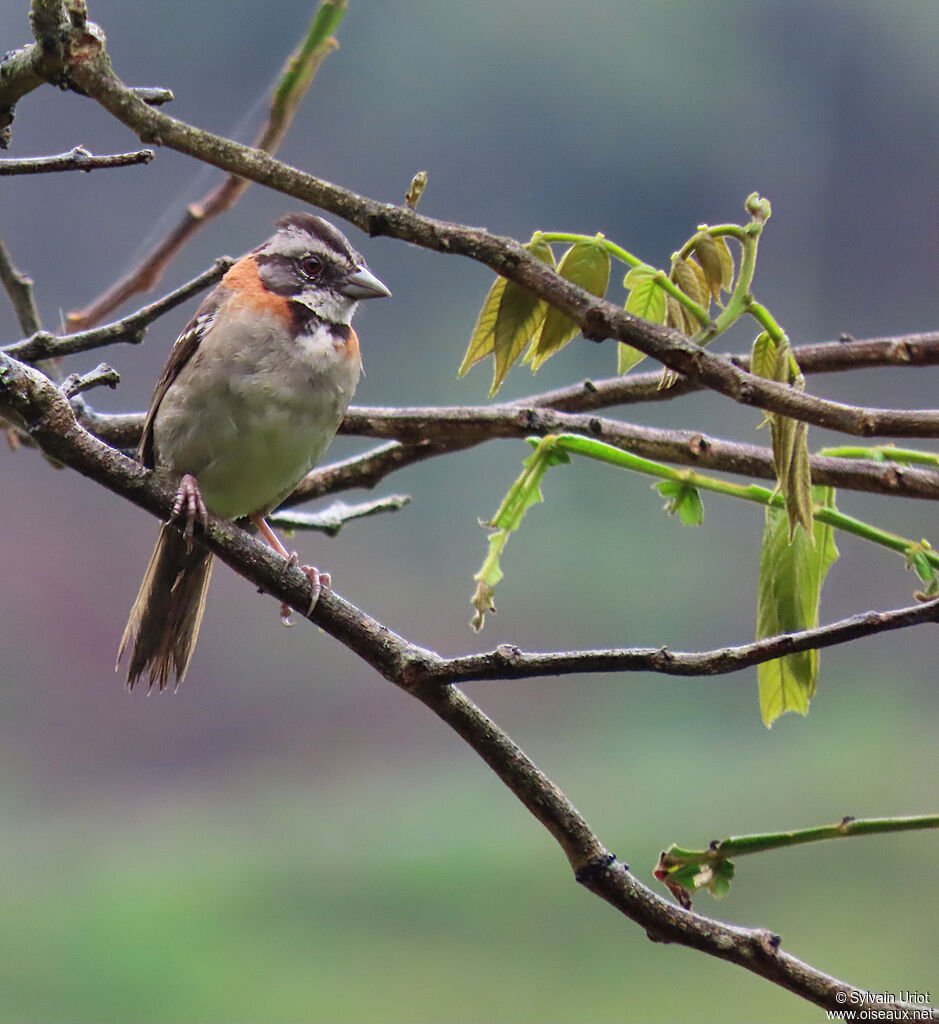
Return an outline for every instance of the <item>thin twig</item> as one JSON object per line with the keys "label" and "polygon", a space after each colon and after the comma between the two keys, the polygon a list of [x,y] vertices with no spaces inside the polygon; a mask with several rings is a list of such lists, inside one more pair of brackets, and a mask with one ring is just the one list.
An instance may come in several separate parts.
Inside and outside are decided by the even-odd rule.
{"label": "thin twig", "polygon": [[[212,219],[229,210],[237,203],[252,182],[235,174],[231,174],[195,203],[188,206],[175,226],[159,241],[133,270],[112,285],[84,309],[67,314],[67,323],[73,331],[96,325],[130,297],[153,287],[187,242]],[[327,0],[321,3],[301,44],[288,59],[281,77],[273,92],[267,118],[252,144],[255,149],[275,153],[286,134],[303,97],[323,61],[338,46],[331,35],[344,11],[346,0]]]}
{"label": "thin twig", "polygon": [[337,501],[322,510],[312,513],[281,511],[268,516],[270,522],[289,531],[302,530],[311,530],[325,533],[330,536],[337,536],[346,522],[383,513],[399,511],[412,501],[410,495],[394,494],[375,500],[353,504]]}
{"label": "thin twig", "polygon": [[0,281],[8,294],[23,335],[32,335],[41,329],[41,319],[34,295],[32,279],[22,272],[16,267],[8,250],[2,240],[0,240]]}
{"label": "thin twig", "polygon": [[100,363],[92,370],[84,374],[72,373],[61,384],[63,394],[69,399],[102,385],[114,390],[120,382],[120,375],[115,369],[105,363]]}
{"label": "thin twig", "polygon": [[26,339],[0,349],[4,354],[21,361],[32,363],[40,359],[63,356],[103,347],[120,342],[140,344],[150,323],[221,279],[234,262],[230,257],[220,257],[212,266],[190,281],[152,303],[117,321],[101,327],[62,336],[53,335],[47,332],[39,332]]}
{"label": "thin twig", "polygon": [[154,157],[154,150],[147,149],[119,154],[94,155],[80,145],[67,152],[58,155],[28,158],[0,160],[0,176],[30,175],[56,172],[79,171],[89,172],[95,169],[121,167],[149,163]]}

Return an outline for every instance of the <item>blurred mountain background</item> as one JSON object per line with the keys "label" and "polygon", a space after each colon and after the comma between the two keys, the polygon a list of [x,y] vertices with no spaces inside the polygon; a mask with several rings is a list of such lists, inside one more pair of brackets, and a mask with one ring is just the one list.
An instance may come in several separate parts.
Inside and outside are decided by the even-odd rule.
{"label": "blurred mountain background", "polygon": [[[55,471],[33,452],[1,450],[0,474],[0,1021],[815,1021],[820,1011],[744,972],[686,950],[662,947],[574,884],[561,852],[460,740],[323,633],[279,627],[276,604],[219,567],[190,676],[176,695],[125,694],[112,658],[158,527],[151,518],[75,474]],[[288,162],[369,196],[399,203],[415,170],[430,172],[421,212],[526,239],[534,229],[603,233],[659,265],[701,223],[741,219],[749,191],[769,196],[774,210],[761,245],[756,291],[798,343],[935,329],[937,18],[932,0],[788,0],[784,2],[481,0],[470,4],[351,2],[335,53],[323,66],[280,154]],[[926,626],[825,652],[811,715],[761,726],[753,672],[707,680],[630,675],[474,685],[468,691],[569,795],[603,839],[644,881],[665,845],[869,815],[925,813],[935,806],[936,632]],[[331,571],[337,591],[411,639],[450,655],[512,642],[529,649],[610,644],[705,648],[751,640],[762,513],[711,496],[704,526],[686,529],[664,515],[648,481],[581,463],[550,473],[541,505],[507,548],[497,615],[478,639],[467,630],[472,579],[486,549],[476,518],[491,516],[528,449],[521,441],[504,441],[398,473],[378,489],[415,496],[404,512],[352,524],[336,539],[297,537],[301,557]],[[928,834],[860,839],[743,860],[727,900],[699,899],[701,911],[780,932],[787,950],[870,990],[925,989],[935,978],[935,839]],[[117,73],[129,83],[173,88],[172,115],[249,142],[282,64],[312,15],[311,0],[93,1],[88,14],[105,28]],[[0,232],[19,266],[33,276],[46,327],[92,299],[143,252],[218,176],[167,150],[148,167],[3,180]],[[455,372],[491,276],[483,267],[348,230],[395,297],[358,315],[367,375],[357,395],[362,404],[481,403],[489,391],[486,367],[457,382]],[[44,87],[20,102],[9,156],[137,149],[137,140],[90,101]],[[844,537],[823,597],[822,620],[909,603],[917,582],[897,557]],[[253,186],[234,212],[200,233],[153,296],[267,237],[273,219],[297,204]],[[191,304],[158,322],[141,347],[123,346],[68,361],[69,373],[108,359],[123,376],[119,390],[90,396],[102,410],[142,409]],[[938,370],[880,370],[809,379],[812,392],[856,404],[933,407]],[[706,394],[624,411],[629,420],[766,443],[758,413]],[[616,372],[614,347],[576,341],[537,375],[510,373],[507,397]],[[934,505],[843,493],[840,508],[907,536],[939,541]],[[0,39],[7,50],[28,42],[27,0],[0,0]],[[4,300],[0,337],[14,342],[19,332]],[[718,345],[745,352],[754,335],[742,330]],[[368,447],[344,437],[332,449],[337,458]],[[813,449],[844,439],[813,428]]]}

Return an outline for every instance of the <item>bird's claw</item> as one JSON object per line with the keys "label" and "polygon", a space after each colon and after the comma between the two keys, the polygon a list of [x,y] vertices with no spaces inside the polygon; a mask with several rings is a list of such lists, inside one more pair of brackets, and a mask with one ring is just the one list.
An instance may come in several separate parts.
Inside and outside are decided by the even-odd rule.
{"label": "bird's claw", "polygon": [[197,521],[204,529],[207,524],[208,511],[196,479],[192,474],[186,473],[181,478],[171,514],[171,520],[184,518],[185,522],[183,533],[188,549],[192,549],[194,534],[194,525]]}
{"label": "bird's claw", "polygon": [[[293,551],[287,561],[287,568],[297,566],[309,578],[311,585],[311,599],[306,612],[307,616],[313,611],[323,590],[331,587],[331,577],[329,573],[321,572],[313,566],[305,565],[299,565],[298,555]],[[282,602],[281,607],[281,622],[286,628],[294,625],[291,606]]]}

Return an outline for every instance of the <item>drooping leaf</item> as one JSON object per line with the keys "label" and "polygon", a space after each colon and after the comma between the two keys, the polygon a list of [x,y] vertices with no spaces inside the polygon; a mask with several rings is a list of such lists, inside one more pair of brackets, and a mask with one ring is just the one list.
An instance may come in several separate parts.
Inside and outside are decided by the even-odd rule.
{"label": "drooping leaf", "polygon": [[794,536],[796,525],[801,525],[809,538],[813,538],[812,527],[813,523],[810,461],[807,442],[807,424],[800,421],[796,423],[792,445],[792,451],[785,488],[786,509],[789,521],[790,539]]}
{"label": "drooping leaf", "polygon": [[721,258],[716,241],[708,234],[702,231],[697,238],[694,248],[695,255],[705,277],[708,291],[715,301],[719,300],[723,282],[724,272]]}
{"label": "drooping leaf", "polygon": [[726,239],[722,237],[719,237],[714,239],[718,254],[721,261],[722,271],[722,289],[728,292],[732,291],[735,275],[735,266],[732,253]]}
{"label": "drooping leaf", "polygon": [[[462,376],[474,365],[495,351],[497,324],[502,344],[506,342],[506,336],[511,330],[512,313],[519,310],[520,303],[517,299],[517,293],[525,291],[513,283],[514,294],[510,296],[503,312],[503,305],[509,281],[500,276],[495,281],[487,294],[480,311],[466,352],[457,375]],[[537,233],[525,247],[544,262],[554,266],[554,259],[550,247]]]}
{"label": "drooping leaf", "polygon": [[[494,371],[490,395],[494,395],[500,388],[508,371],[541,326],[548,308],[548,304],[517,283],[508,280],[503,291],[493,330]],[[544,263],[554,267],[554,256],[549,244],[537,235],[523,247]]]}
{"label": "drooping leaf", "polygon": [[702,305],[707,301],[701,289],[698,276],[692,268],[688,260],[680,258],[674,261],[670,275],[671,280],[690,298],[697,303]]}
{"label": "drooping leaf", "polygon": [[466,352],[457,375],[461,377],[475,364],[493,352],[494,348],[494,331],[503,293],[508,282],[504,277],[498,277],[489,290],[479,314]]}
{"label": "drooping leaf", "polygon": [[[784,497],[789,518],[790,536],[794,535],[796,526],[801,524],[811,539],[811,478],[807,436],[807,424],[776,413],[767,413],[764,422],[768,421],[770,426],[777,487]],[[776,339],[764,330],[756,339],[751,350],[750,372],[764,378],[788,384],[799,391],[805,384],[786,338]]]}
{"label": "drooping leaf", "polygon": [[[782,510],[770,506],[767,511],[759,568],[756,639],[813,628],[818,625],[818,610],[821,588],[828,570],[838,556],[831,527],[816,520],[811,534],[800,529],[790,541],[788,515]],[[757,667],[761,715],[768,727],[784,712],[793,711],[805,715],[816,688],[819,658],[817,649],[786,655]],[[834,509],[834,489],[817,487],[812,489],[812,497],[818,506]]]}
{"label": "drooping leaf", "polygon": [[[578,241],[564,254],[557,268],[560,276],[597,296],[604,296],[609,282],[611,259],[601,238]],[[571,318],[554,307],[549,307],[527,358],[531,364],[532,371],[536,372],[543,363],[572,340],[580,328]]]}
{"label": "drooping leaf", "polygon": [[696,260],[689,258],[687,263],[694,273],[698,282],[698,290],[701,297],[701,304],[706,310],[710,305],[710,286],[704,271]]}
{"label": "drooping leaf", "polygon": [[684,332],[686,329],[686,325],[683,308],[680,302],[671,295],[667,295],[667,300],[666,325],[677,329]]}

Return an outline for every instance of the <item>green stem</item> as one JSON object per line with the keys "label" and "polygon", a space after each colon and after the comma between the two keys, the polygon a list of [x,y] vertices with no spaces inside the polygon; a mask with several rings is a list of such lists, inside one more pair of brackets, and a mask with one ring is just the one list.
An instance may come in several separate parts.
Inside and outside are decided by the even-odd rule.
{"label": "green stem", "polygon": [[745,299],[745,310],[750,313],[778,345],[788,340],[786,334],[766,307],[754,300],[749,294]]}
{"label": "green stem", "polygon": [[[553,444],[562,450],[662,479],[685,483],[690,486],[763,505],[785,509],[785,499],[782,494],[754,484],[742,485],[700,474],[692,470],[682,470],[640,457],[607,444],[580,435],[562,434],[553,436]],[[930,564],[939,570],[939,552],[921,546],[910,540],[844,514],[835,509],[820,507],[813,510],[814,519],[862,538],[905,556],[909,555],[913,549],[919,550]]]}
{"label": "green stem", "polygon": [[600,236],[571,233],[551,232],[539,232],[539,237],[547,243],[564,243],[575,244],[581,242],[600,242],[611,255],[632,268],[644,265],[643,261],[623,248],[604,237]]}
{"label": "green stem", "polygon": [[759,834],[727,838],[710,844],[706,850],[692,850],[674,846],[669,847],[662,859],[667,867],[685,864],[695,865],[718,862],[732,857],[785,848],[824,840],[854,836],[932,829],[939,828],[939,815],[924,815],[910,817],[855,819],[848,817],[837,824],[784,832]]}
{"label": "green stem", "polygon": [[919,450],[898,448],[891,445],[866,447],[860,446],[834,447],[821,449],[819,455],[842,458],[863,459],[881,462],[885,461],[906,464],[939,465],[939,454]]}

